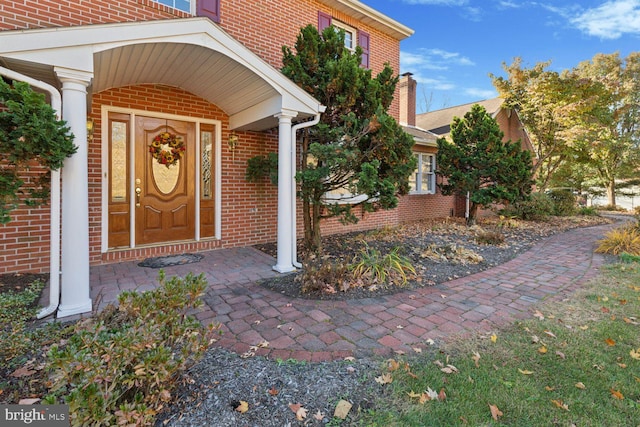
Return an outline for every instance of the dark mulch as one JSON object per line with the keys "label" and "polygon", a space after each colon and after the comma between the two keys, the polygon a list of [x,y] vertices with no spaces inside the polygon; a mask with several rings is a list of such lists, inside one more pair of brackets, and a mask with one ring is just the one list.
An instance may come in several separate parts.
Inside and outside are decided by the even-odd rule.
{"label": "dark mulch", "polygon": [[[481,219],[476,226],[467,227],[461,218],[423,221],[394,228],[327,236],[322,238],[323,252],[321,262],[336,265],[352,263],[366,245],[385,255],[397,247],[400,254],[408,258],[415,269],[417,274],[405,283],[377,283],[372,286],[358,286],[352,282],[348,289],[342,291],[340,286],[335,286],[328,292],[318,289],[302,292],[301,272],[262,281],[261,285],[269,289],[293,297],[328,300],[354,299],[376,297],[410,289],[431,286],[476,273],[506,262],[529,249],[545,237],[574,228],[596,225],[611,222],[608,218],[597,216],[581,216],[577,217],[553,217],[543,221],[523,221],[503,219],[494,217]],[[446,258],[436,256],[440,253],[452,255],[455,250],[459,253],[477,254],[483,259],[479,262],[473,262],[460,255]],[[276,252],[275,243],[254,246],[260,250],[275,256]],[[307,260],[312,259],[299,245],[299,259],[305,267]],[[482,237],[493,237],[504,239],[502,243],[484,243]]]}

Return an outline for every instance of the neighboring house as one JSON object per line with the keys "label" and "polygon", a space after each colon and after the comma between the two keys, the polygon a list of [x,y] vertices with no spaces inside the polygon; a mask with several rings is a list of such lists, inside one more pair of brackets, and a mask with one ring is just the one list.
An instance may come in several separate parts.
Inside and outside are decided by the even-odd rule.
{"label": "neighboring house", "polygon": [[[51,271],[51,288],[61,288],[58,318],[90,311],[89,266],[167,254],[249,245],[277,240],[277,272],[293,271],[296,220],[293,216],[295,199],[292,148],[296,140],[296,129],[313,124],[325,108],[279,72],[283,45],[293,46],[300,29],[310,23],[322,28],[332,23],[346,30],[350,49],[360,44],[364,52],[362,65],[378,73],[386,62],[399,71],[399,43],[414,31],[356,0],[283,0],[278,2],[211,0],[13,0],[0,2],[0,75],[7,79],[26,81],[43,92],[68,123],[79,149],[53,177],[51,205],[38,208],[21,207],[13,213],[14,221],[0,228],[0,273]],[[277,189],[267,184],[248,183],[244,177],[248,158],[277,151],[280,168]],[[400,222],[403,207],[392,212],[369,215],[360,228]],[[176,162],[167,155],[165,143],[170,142],[181,154]],[[389,112],[399,118],[399,102],[394,101]],[[327,232],[345,231],[339,228],[327,225]],[[172,136],[166,141],[158,140],[165,132]]]}

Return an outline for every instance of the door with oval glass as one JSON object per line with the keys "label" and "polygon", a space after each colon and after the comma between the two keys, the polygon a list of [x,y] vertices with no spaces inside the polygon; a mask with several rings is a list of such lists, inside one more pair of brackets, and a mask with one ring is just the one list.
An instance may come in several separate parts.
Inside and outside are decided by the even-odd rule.
{"label": "door with oval glass", "polygon": [[135,239],[137,245],[149,244],[195,238],[195,123],[139,116],[135,119],[135,195]]}

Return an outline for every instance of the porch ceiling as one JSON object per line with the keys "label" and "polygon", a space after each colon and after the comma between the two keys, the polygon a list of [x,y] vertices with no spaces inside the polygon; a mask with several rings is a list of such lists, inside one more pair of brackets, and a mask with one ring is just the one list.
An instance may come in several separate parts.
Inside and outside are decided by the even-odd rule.
{"label": "porch ceiling", "polygon": [[147,43],[142,44],[123,46],[94,54],[95,67],[92,91],[96,93],[110,88],[145,83],[156,83],[179,87],[198,95],[219,106],[230,116],[279,95],[277,91],[252,71],[225,55],[200,46],[177,43]]}

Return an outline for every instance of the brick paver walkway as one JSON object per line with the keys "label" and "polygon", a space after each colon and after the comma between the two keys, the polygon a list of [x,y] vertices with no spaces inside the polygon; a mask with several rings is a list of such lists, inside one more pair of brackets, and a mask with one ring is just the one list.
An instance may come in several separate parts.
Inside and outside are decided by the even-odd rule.
{"label": "brick paver walkway", "polygon": [[[240,248],[207,252],[200,263],[165,268],[167,276],[204,272],[210,285],[205,298],[206,307],[196,315],[203,322],[221,322],[223,332],[217,344],[241,354],[249,351],[274,358],[318,361],[335,359],[351,356],[387,355],[399,350],[410,352],[415,347],[426,348],[428,340],[439,340],[455,334],[478,331],[485,332],[516,319],[530,316],[536,303],[549,297],[562,297],[595,275],[605,259],[594,252],[595,243],[612,225],[606,225],[572,230],[546,239],[511,261],[485,271],[436,286],[402,292],[382,297],[342,301],[322,301],[291,298],[264,288],[254,282],[259,279],[279,275],[271,269],[275,259],[252,248]],[[126,289],[149,289],[156,285],[157,270],[140,267],[132,262],[91,268],[92,298],[100,307],[114,300],[119,292]]]}

